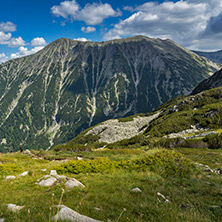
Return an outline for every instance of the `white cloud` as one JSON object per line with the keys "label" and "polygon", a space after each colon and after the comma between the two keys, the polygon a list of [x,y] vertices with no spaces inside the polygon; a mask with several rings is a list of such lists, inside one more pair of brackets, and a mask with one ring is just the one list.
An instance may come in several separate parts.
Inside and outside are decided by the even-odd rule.
{"label": "white cloud", "polygon": [[67,19],[70,15],[70,17],[74,17],[76,13],[77,11],[78,13],[79,7],[78,3],[74,0],[72,1],[67,1],[61,2],[59,6],[53,6],[51,9],[51,11],[55,16],[60,17],[60,16]]}
{"label": "white cloud", "polygon": [[52,14],[58,17],[62,17],[66,19],[76,20],[80,21],[84,21],[87,25],[96,25],[102,23],[104,19],[111,17],[121,16],[121,12],[119,10],[115,11],[110,4],[106,3],[105,4],[101,3],[98,3],[86,4],[84,8],[81,8],[75,0],[71,0],[73,1],[66,1],[62,2],[57,6],[53,6],[51,9]]}
{"label": "white cloud", "polygon": [[9,39],[10,39],[12,35],[10,34],[12,33],[7,33],[7,34],[3,32],[0,31],[0,44],[7,44]]}
{"label": "white cloud", "polygon": [[11,38],[8,42],[8,46],[11,47],[17,47],[26,45],[25,41],[23,40],[21,36],[17,37],[19,38]]}
{"label": "white cloud", "polygon": [[13,59],[18,58],[24,56],[30,55],[35,53],[39,51],[45,47],[43,46],[38,46],[33,48],[29,50],[27,50],[29,49],[23,46],[22,46],[17,50],[20,50],[16,53],[12,53],[10,56],[10,59]]}
{"label": "white cloud", "polygon": [[74,38],[73,40],[81,41],[85,42],[88,41],[92,41],[89,39],[87,39],[83,37],[79,37],[81,38]]}
{"label": "white cloud", "polygon": [[34,46],[45,46],[46,44],[46,42],[44,38],[40,37],[38,37],[34,38],[31,42],[31,45]]}
{"label": "white cloud", "polygon": [[90,25],[94,25],[102,23],[105,18],[119,16],[118,12],[114,11],[110,4],[104,3],[106,4],[98,3],[94,3],[92,4],[88,4],[81,10],[79,12],[77,16],[77,20],[80,20],[85,22],[86,24]]}
{"label": "white cloud", "polygon": [[0,63],[2,63],[8,60],[8,58],[4,53],[0,53]]}
{"label": "white cloud", "polygon": [[7,21],[8,22],[1,22],[0,25],[0,31],[5,32],[12,32],[16,31],[16,25],[11,22]]}
{"label": "white cloud", "polygon": [[[133,14],[125,20],[121,20],[118,24],[115,24],[113,29],[109,30],[104,37],[106,40],[128,36],[137,35],[146,35],[152,37],[169,38],[188,48],[198,49],[202,49],[206,47],[213,49],[218,49],[218,47],[222,48],[222,43],[221,36],[222,32],[221,28],[222,16],[218,17],[222,11],[222,1],[220,0],[181,0],[176,2],[168,1],[162,3],[152,2],[148,2],[135,8]],[[212,28],[217,29],[217,34],[214,30],[214,36],[207,30],[212,30]],[[126,7],[124,8],[133,11],[132,7]],[[204,45],[200,45],[201,39],[204,43]],[[213,23],[212,18],[216,18]]]}
{"label": "white cloud", "polygon": [[87,33],[95,32],[96,30],[96,28],[91,26],[87,26],[89,27],[82,27],[81,30],[82,32]]}

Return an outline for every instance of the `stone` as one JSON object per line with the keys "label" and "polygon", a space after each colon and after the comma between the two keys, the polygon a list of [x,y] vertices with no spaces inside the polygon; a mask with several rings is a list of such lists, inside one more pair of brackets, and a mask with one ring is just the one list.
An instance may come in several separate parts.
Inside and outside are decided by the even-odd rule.
{"label": "stone", "polygon": [[4,179],[7,180],[9,180],[17,178],[16,177],[12,175],[8,176]]}
{"label": "stone", "polygon": [[85,187],[82,183],[77,180],[73,178],[70,178],[65,184],[65,186],[69,189],[73,189],[75,187],[80,187],[84,188]]}
{"label": "stone", "polygon": [[140,188],[136,187],[132,189],[132,192],[139,193],[143,192],[142,191]]}
{"label": "stone", "polygon": [[15,213],[16,212],[20,211],[23,207],[24,209],[24,206],[19,206],[15,204],[7,204],[9,210]]}
{"label": "stone", "polygon": [[31,155],[32,154],[30,150],[27,149],[22,153],[25,154]]}
{"label": "stone", "polygon": [[51,170],[50,173],[51,176],[57,176],[58,175],[56,170]]}
{"label": "stone", "polygon": [[[160,112],[158,112],[153,115],[148,117],[144,117],[138,116],[132,119],[132,121],[122,122],[116,119],[114,119],[108,120],[94,127],[85,134],[85,135],[94,134],[92,135],[97,135],[100,137],[99,142],[112,143],[125,139],[128,139],[142,133],[141,128],[145,125],[149,124],[149,123],[160,115]],[[145,130],[145,129],[146,128],[142,129]]]}
{"label": "stone", "polygon": [[68,180],[69,178],[63,175],[56,175],[55,177],[59,180]]}
{"label": "stone", "polygon": [[83,160],[83,158],[81,157],[77,157],[77,160]]}
{"label": "stone", "polygon": [[47,186],[48,187],[54,185],[57,180],[57,179],[53,177],[49,177],[49,178],[44,180],[44,179],[39,182],[38,184],[41,186]]}
{"label": "stone", "polygon": [[219,168],[215,170],[215,173],[219,175],[221,175],[222,173],[222,169]]}
{"label": "stone", "polygon": [[88,217],[84,215],[82,215],[75,211],[69,208],[64,205],[58,205],[55,207],[60,208],[61,208],[59,212],[53,217],[52,216],[52,221],[57,221],[59,220],[64,221],[81,222],[101,222],[101,221],[93,219],[93,218]]}
{"label": "stone", "polygon": [[45,169],[41,169],[41,171],[45,172],[47,170]]}
{"label": "stone", "polygon": [[169,201],[164,195],[159,192],[157,192],[157,195],[161,197],[162,197],[162,198],[167,204]]}
{"label": "stone", "polygon": [[26,176],[27,176],[29,172],[27,171],[24,172],[19,175],[19,177]]}
{"label": "stone", "polygon": [[101,211],[101,209],[97,207],[93,208],[97,211]]}
{"label": "stone", "polygon": [[196,166],[201,169],[201,170],[205,172],[209,172],[213,173],[215,171],[208,166],[209,165],[204,165],[200,163],[196,163]]}
{"label": "stone", "polygon": [[6,220],[4,218],[0,218],[0,222],[4,222]]}

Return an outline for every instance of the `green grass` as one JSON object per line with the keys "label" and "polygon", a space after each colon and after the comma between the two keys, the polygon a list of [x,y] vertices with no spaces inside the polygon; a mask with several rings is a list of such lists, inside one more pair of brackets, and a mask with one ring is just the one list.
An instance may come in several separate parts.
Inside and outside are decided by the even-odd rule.
{"label": "green grass", "polygon": [[[176,221],[180,222],[195,221],[201,221],[205,222],[222,220],[221,212],[222,204],[222,179],[220,175],[209,173],[204,173],[197,170],[188,176],[184,176],[173,174],[166,177],[162,167],[157,171],[153,171],[148,168],[144,170],[128,170],[121,168],[115,168],[111,170],[95,173],[82,172],[77,175],[70,173],[65,173],[65,176],[74,177],[83,183],[86,187],[83,189],[77,188],[70,191],[66,189],[62,201],[63,204],[80,213],[102,221],[117,221],[119,217],[120,222],[131,221]],[[28,176],[8,181],[3,180],[6,175],[1,177],[0,182],[1,197],[0,200],[0,218],[6,218],[6,221],[34,222],[38,222],[50,221],[50,217],[55,215],[57,210],[51,207],[59,202],[64,185],[58,185],[50,187],[40,187],[35,184],[36,180],[50,171],[64,163],[60,161],[49,161],[41,159],[33,159],[26,155],[14,154],[2,154],[0,159],[3,164],[14,164],[20,167],[20,171],[10,172],[10,175],[17,175],[24,171],[30,170],[32,173]],[[163,150],[159,149],[153,149],[146,151],[138,149],[134,150],[125,149],[123,150],[98,150],[90,152],[74,153],[69,152],[57,154],[57,156],[66,156],[71,160],[80,155],[87,160],[93,160],[100,157],[106,158],[112,161],[129,161],[142,160],[148,156],[154,156]],[[206,164],[213,168],[218,168],[222,167],[222,157],[221,150],[197,149],[173,149],[176,155],[181,153],[193,161]],[[12,213],[8,211],[5,204],[12,203],[26,206],[18,213]],[[167,203],[156,194],[159,192],[169,199],[170,203]],[[134,193],[130,190],[135,187],[139,187],[143,193]],[[38,155],[42,157],[47,156],[46,151],[35,151],[43,153]],[[169,161],[169,158],[163,161],[163,165]],[[41,171],[44,167],[48,170],[45,172]],[[49,155],[56,155],[51,150]],[[175,165],[180,162],[174,161]],[[94,208],[100,208],[99,211]]]}

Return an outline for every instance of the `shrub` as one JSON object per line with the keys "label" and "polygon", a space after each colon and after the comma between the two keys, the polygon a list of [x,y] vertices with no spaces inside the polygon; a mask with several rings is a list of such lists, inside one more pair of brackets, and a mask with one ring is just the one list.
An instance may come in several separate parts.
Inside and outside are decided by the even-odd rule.
{"label": "shrub", "polygon": [[66,163],[56,168],[56,170],[60,173],[72,173],[76,174],[83,173],[95,173],[102,172],[113,167],[114,163],[114,161],[112,161],[107,158],[98,158],[98,159],[83,161],[85,160],[74,160]]}
{"label": "shrub", "polygon": [[137,171],[143,171],[148,170],[153,171],[166,176],[171,175],[175,175],[186,176],[190,174],[194,169],[194,165],[184,156],[182,154],[167,150],[157,150],[154,154],[150,154],[144,157],[132,160],[111,161],[107,158],[99,158],[97,159],[84,161],[84,160],[75,161],[71,161],[61,165],[55,169],[60,173],[72,173],[76,174],[81,173],[94,173],[103,172],[109,170],[113,168],[124,169],[128,171],[136,170]]}
{"label": "shrub", "polygon": [[11,174],[9,173],[17,172],[21,171],[21,168],[15,164],[0,164],[0,174],[1,176]]}
{"label": "shrub", "polygon": [[222,148],[222,134],[213,134],[205,136],[204,140],[208,145],[209,148],[213,149]]}
{"label": "shrub", "polygon": [[177,137],[178,138],[164,138],[155,143],[154,146],[157,146],[165,148],[208,148],[208,144],[202,140],[200,139],[185,139]]}

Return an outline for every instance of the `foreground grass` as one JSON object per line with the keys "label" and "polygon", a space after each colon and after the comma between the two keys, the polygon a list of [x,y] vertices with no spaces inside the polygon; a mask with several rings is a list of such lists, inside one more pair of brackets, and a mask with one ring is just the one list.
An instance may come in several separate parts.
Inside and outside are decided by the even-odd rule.
{"label": "foreground grass", "polygon": [[[189,177],[170,176],[166,177],[162,174],[148,171],[128,171],[121,169],[112,169],[112,170],[99,173],[81,173],[77,175],[71,174],[66,174],[67,176],[74,177],[86,185],[84,189],[77,188],[70,191],[65,189],[65,193],[62,199],[62,203],[82,214],[104,221],[141,221],[222,221],[222,176],[211,173],[197,172]],[[20,166],[20,172],[9,173],[15,175],[28,170],[31,172],[28,176],[9,181],[4,180],[6,174],[2,175],[0,181],[0,188],[1,192],[0,201],[0,218],[6,218],[6,221],[42,221],[50,221],[50,217],[56,215],[57,209],[51,206],[59,203],[63,185],[58,185],[51,187],[40,187],[35,184],[36,180],[61,164],[61,161],[52,161],[33,159],[28,156],[17,154],[5,154],[0,156],[0,160],[3,164],[10,163]],[[85,153],[62,153],[70,159],[75,159],[80,155],[86,159],[92,159],[96,157],[105,157],[115,161],[126,159],[132,159],[157,152],[154,150],[148,151],[136,150],[107,150]],[[175,152],[181,152],[196,162],[207,164],[211,167],[219,168],[222,167],[221,154],[221,150],[195,149],[180,149]],[[12,203],[26,206],[18,213],[11,213],[6,208],[7,203]],[[134,193],[130,190],[135,187],[139,187],[143,193]],[[168,204],[156,193],[159,192],[169,199]],[[40,170],[44,168],[48,170],[45,173]],[[51,157],[57,154],[50,153]],[[43,154],[47,157],[47,152]]]}

